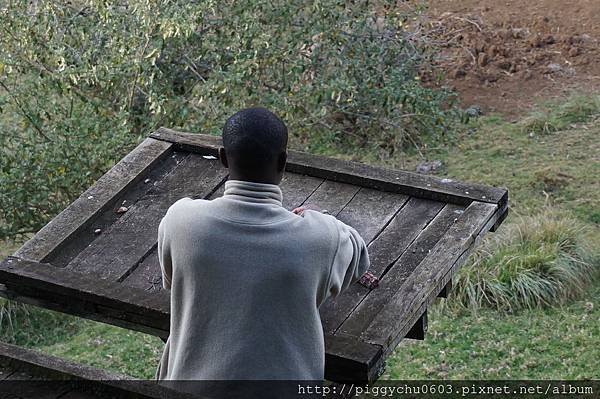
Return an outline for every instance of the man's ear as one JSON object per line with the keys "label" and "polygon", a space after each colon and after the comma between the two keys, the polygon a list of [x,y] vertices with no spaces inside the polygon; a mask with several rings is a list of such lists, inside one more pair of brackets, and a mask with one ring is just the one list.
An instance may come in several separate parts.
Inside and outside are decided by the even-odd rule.
{"label": "man's ear", "polygon": [[286,164],[287,158],[287,151],[283,151],[285,152],[280,153],[278,160],[277,168],[278,172],[283,172],[284,169]]}
{"label": "man's ear", "polygon": [[219,150],[219,158],[222,164],[225,168],[229,168],[228,163],[227,157],[225,152],[224,147],[220,147]]}

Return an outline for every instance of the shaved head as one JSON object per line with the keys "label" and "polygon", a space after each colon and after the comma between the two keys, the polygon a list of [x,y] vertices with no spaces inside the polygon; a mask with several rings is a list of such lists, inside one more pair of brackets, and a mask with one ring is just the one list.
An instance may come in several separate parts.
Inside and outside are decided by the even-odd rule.
{"label": "shaved head", "polygon": [[228,118],[223,128],[222,138],[224,151],[226,155],[225,166],[230,168],[230,175],[234,175],[243,180],[277,180],[277,175],[283,172],[288,138],[288,132],[285,123],[276,115],[267,109],[259,107],[254,107],[241,110]]}

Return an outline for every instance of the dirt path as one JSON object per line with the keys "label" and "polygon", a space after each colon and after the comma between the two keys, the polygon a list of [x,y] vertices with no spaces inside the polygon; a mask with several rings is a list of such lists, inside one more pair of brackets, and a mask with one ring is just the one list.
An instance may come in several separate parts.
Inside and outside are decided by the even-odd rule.
{"label": "dirt path", "polygon": [[[485,112],[500,112],[510,119],[522,114],[528,110],[538,101],[564,95],[571,90],[592,91],[600,88],[600,0],[429,0],[430,7],[424,22],[432,31],[432,40],[443,48],[433,68],[423,72],[422,80],[431,84],[445,84],[458,90],[463,106],[479,105]],[[436,82],[440,69],[445,77],[442,82]]]}

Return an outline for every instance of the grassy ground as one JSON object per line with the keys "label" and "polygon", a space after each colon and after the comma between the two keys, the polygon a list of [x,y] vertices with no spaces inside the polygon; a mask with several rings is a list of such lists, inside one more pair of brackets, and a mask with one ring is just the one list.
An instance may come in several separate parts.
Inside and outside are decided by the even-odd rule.
{"label": "grassy ground", "polygon": [[[577,98],[556,106],[551,106],[517,123],[509,123],[496,116],[488,116],[476,121],[456,138],[454,144],[424,151],[425,158],[443,160],[444,167],[441,173],[458,179],[508,187],[510,194],[511,212],[506,224],[521,215],[535,214],[539,208],[548,203],[570,212],[591,228],[591,238],[600,248],[600,158],[600,126],[596,121],[599,110],[597,106],[583,107],[576,104],[597,104],[596,99],[587,101]],[[430,315],[430,331],[424,342],[407,341],[398,348],[388,364],[385,378],[546,378],[600,378],[600,284],[596,285],[577,302],[560,308],[526,311],[510,315],[502,315],[492,311],[483,311],[476,314],[456,314],[434,307]],[[27,306],[2,315],[11,315],[15,328],[11,330],[6,322],[1,323],[0,337],[5,340],[85,363],[145,378],[153,377],[163,344],[158,338]],[[417,154],[389,161],[389,165],[411,169],[423,159]],[[2,243],[0,247],[0,254],[5,255],[11,252],[19,243]]]}
{"label": "grassy ground", "polygon": [[600,379],[600,358],[598,351],[600,347],[600,286],[596,288],[583,299],[563,308],[525,311],[514,315],[500,315],[494,311],[488,310],[473,314],[458,315],[435,309],[429,316],[429,331],[424,341],[406,341],[398,347],[388,363],[384,379]]}

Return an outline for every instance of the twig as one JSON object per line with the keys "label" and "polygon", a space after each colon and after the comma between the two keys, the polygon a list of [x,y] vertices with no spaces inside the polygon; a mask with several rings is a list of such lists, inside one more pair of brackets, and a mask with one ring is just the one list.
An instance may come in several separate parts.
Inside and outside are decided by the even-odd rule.
{"label": "twig", "polygon": [[137,85],[137,81],[141,72],[144,55],[149,45],[152,32],[147,36],[146,41],[139,56],[139,66],[136,70],[129,96],[128,105],[128,110],[131,110],[136,87]]}
{"label": "twig", "polygon": [[184,57],[188,63],[188,65],[193,73],[203,82],[206,83],[206,82],[205,78],[201,76],[201,74],[197,71],[197,67],[195,63],[186,55],[188,54],[184,54]]}
{"label": "twig", "polygon": [[483,31],[479,24],[478,24],[474,21],[471,20],[467,18],[456,17],[456,16],[452,18],[456,19],[461,20],[469,23],[472,24],[477,27],[477,28],[480,32],[484,32]]}

